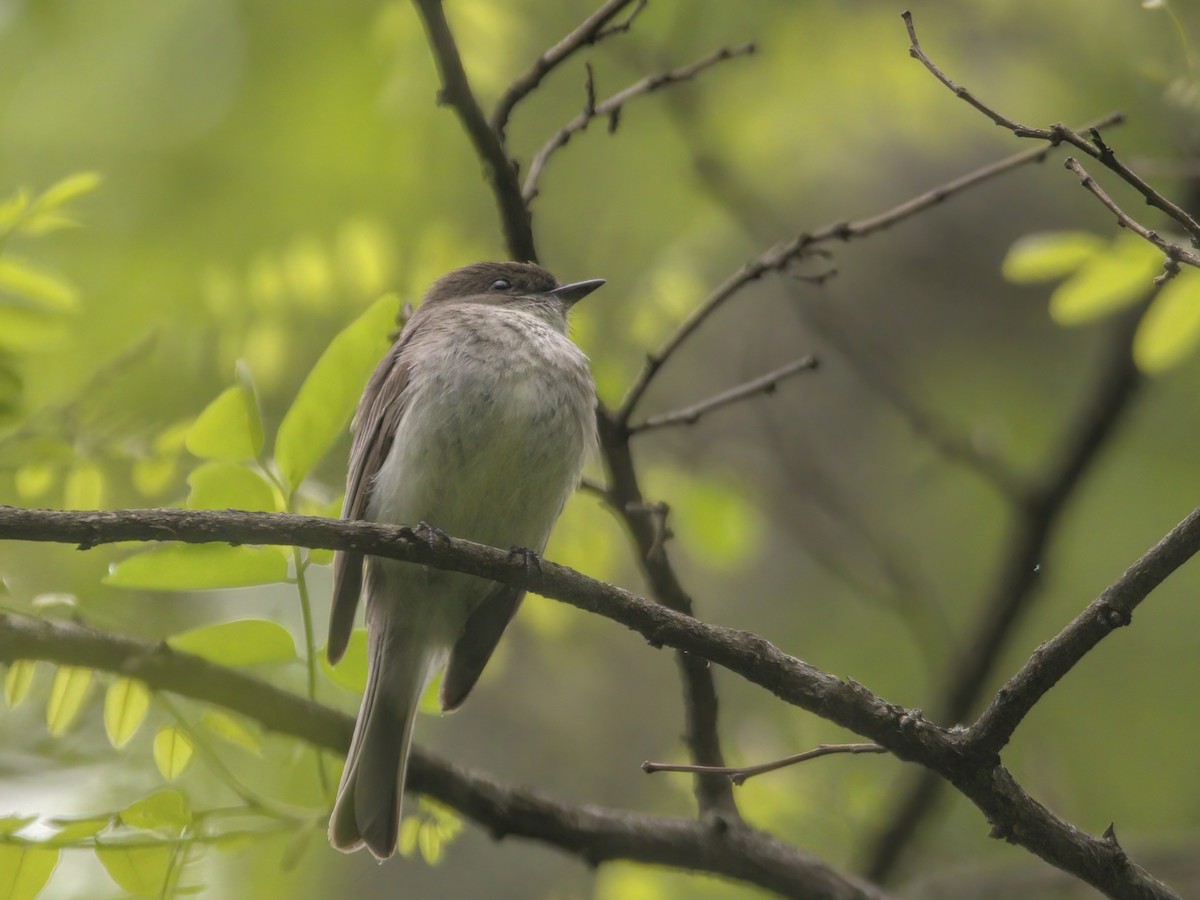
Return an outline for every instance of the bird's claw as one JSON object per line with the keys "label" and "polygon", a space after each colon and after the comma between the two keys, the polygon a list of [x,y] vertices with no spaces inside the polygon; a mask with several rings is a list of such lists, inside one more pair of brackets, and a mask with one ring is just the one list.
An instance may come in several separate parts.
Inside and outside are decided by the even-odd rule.
{"label": "bird's claw", "polygon": [[541,558],[537,553],[528,548],[518,547],[513,546],[508,552],[507,558],[510,563],[520,558],[527,574],[529,574],[534,570],[541,572]]}
{"label": "bird's claw", "polygon": [[407,530],[413,538],[424,541],[431,551],[436,549],[438,542],[447,545],[452,541],[445,531],[422,520],[414,527]]}

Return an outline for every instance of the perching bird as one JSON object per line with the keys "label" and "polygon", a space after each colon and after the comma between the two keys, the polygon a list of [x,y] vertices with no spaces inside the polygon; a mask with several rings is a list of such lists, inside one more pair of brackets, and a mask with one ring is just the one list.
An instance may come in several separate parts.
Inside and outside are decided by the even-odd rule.
{"label": "perching bird", "polygon": [[[569,340],[567,315],[574,303],[605,283],[600,279],[559,286],[549,272],[530,262],[472,264],[438,279],[370,379],[355,416],[343,517],[406,525],[422,523],[453,536],[489,545],[542,552],[561,508],[578,483],[585,457],[595,442],[595,389],[584,354]],[[331,845],[348,853],[364,845],[380,860],[395,853],[406,767],[417,704],[429,679],[445,663],[440,702],[444,710],[455,710],[471,691],[523,597],[522,590],[475,577],[341,551],[335,556],[333,600],[327,653],[332,664],[345,653],[360,595],[365,596],[370,671],[329,828]]]}

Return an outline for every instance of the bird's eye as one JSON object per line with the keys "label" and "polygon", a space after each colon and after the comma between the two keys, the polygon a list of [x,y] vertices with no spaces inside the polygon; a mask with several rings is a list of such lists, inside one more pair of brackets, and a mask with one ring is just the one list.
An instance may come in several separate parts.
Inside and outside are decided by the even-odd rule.
{"label": "bird's eye", "polygon": [[501,278],[492,282],[489,289],[493,291],[503,291],[508,290],[511,286],[508,280]]}

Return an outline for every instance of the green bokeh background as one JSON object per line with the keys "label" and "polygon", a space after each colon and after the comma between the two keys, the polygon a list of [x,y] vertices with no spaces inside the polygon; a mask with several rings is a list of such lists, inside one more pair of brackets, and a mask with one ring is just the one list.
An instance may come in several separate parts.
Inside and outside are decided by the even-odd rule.
{"label": "green bokeh background", "polygon": [[[60,276],[79,291],[79,311],[51,318],[37,340],[5,342],[25,388],[4,427],[53,439],[48,443],[0,437],[0,502],[18,505],[162,505],[182,500],[194,458],[162,452],[165,434],[234,383],[238,360],[254,375],[269,436],[328,340],[387,289],[416,301],[432,279],[456,265],[505,254],[489,192],[455,115],[436,105],[436,73],[416,14],[409,3],[199,0],[0,0],[0,198],[86,170],[102,175],[102,187],[71,205],[85,227],[6,243],[2,252]],[[775,277],[752,285],[708,324],[662,374],[643,411],[667,411],[812,351],[821,370],[695,426],[636,439],[648,497],[670,503],[674,557],[704,619],[761,633],[789,652],[906,705],[930,707],[944,690],[942,675],[995,581],[1013,510],[978,476],[941,458],[810,324],[818,316],[880,368],[889,382],[1022,473],[1041,474],[1095,376],[1107,323],[1062,329],[1046,313],[1049,286],[1013,287],[999,273],[1007,247],[1027,232],[1072,228],[1113,236],[1114,222],[1059,164],[1059,156],[1008,175],[803,269],[840,273],[822,287]],[[563,279],[605,277],[610,284],[576,313],[575,337],[592,359],[603,400],[616,402],[646,353],[721,279],[780,237],[877,212],[1023,146],[942,88],[910,57],[899,6],[890,3],[654,0],[629,33],[589,50],[542,85],[509,126],[513,151],[524,160],[583,105],[583,57],[591,61],[602,98],[640,77],[752,39],[760,51],[628,106],[613,136],[597,121],[552,160],[533,208],[542,261]],[[418,741],[455,761],[566,799],[690,816],[690,786],[679,776],[641,774],[642,759],[683,760],[675,663],[611,623],[534,597],[461,714],[419,722]],[[1115,822],[1124,847],[1175,865],[1199,844],[1200,574],[1182,570],[1034,710],[1004,758],[1037,799],[1088,832]],[[1127,0],[913,3],[924,47],[957,81],[1022,123],[1081,122],[1118,108],[1130,119],[1107,140],[1169,195],[1188,201],[1197,135],[1194,8],[1147,9]],[[1042,590],[1001,665],[1008,673],[1198,502],[1196,357],[1154,378],[1067,508],[1041,563]],[[414,859],[382,865],[329,851],[317,827],[289,870],[280,869],[291,834],[203,856],[184,875],[214,897],[403,896],[638,899],[751,897],[749,889],[621,864],[590,871],[575,860],[517,840],[498,843],[468,825],[434,868]],[[118,753],[104,740],[99,691],[66,737],[48,738],[43,719],[51,668],[42,666],[29,702],[0,716],[0,812],[83,815],[123,807],[159,786],[147,731]],[[6,607],[69,593],[86,621],[153,639],[224,618],[269,617],[300,634],[294,587],[196,595],[134,593],[99,584],[110,563],[128,551],[8,544],[0,548]],[[830,758],[752,781],[737,793],[750,820],[843,867],[856,867],[908,769],[889,757]],[[447,0],[448,13],[474,86],[487,107],[515,75],[591,10],[594,4]],[[978,811],[954,797],[907,859],[899,883],[912,896],[932,896],[929,880],[1047,872],[1027,853],[990,839]],[[727,756],[750,764],[848,735],[718,671]],[[642,590],[626,537],[594,499],[581,493],[570,505],[546,555],[597,577]],[[231,767],[274,797],[321,807],[310,750],[267,736],[261,758],[229,751]],[[89,852],[67,851],[45,897],[119,896]],[[323,461],[310,493],[313,504],[335,500],[345,471],[345,441]],[[196,765],[179,780],[197,808],[230,799],[219,780]],[[156,490],[139,490],[136,461],[164,457]],[[303,690],[300,665],[263,669],[264,676]],[[1164,225],[1117,184],[1111,193],[1153,228]],[[322,682],[324,700],[353,711],[354,694]],[[323,622],[329,573],[317,569],[312,585]],[[1043,884],[1036,896],[1089,896]]]}

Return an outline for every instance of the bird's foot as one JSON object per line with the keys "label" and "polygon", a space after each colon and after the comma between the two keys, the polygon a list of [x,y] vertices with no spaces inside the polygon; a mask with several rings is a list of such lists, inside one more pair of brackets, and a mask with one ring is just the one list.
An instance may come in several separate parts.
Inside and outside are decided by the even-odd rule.
{"label": "bird's foot", "polygon": [[435,550],[438,543],[445,545],[450,544],[451,540],[449,536],[445,531],[422,520],[414,527],[406,529],[409,537],[423,541],[431,551]]}
{"label": "bird's foot", "polygon": [[513,546],[508,552],[507,561],[513,562],[520,559],[527,574],[531,574],[535,570],[541,573],[541,558],[537,553],[528,548],[518,547]]}

